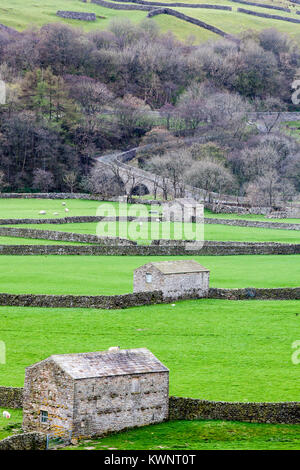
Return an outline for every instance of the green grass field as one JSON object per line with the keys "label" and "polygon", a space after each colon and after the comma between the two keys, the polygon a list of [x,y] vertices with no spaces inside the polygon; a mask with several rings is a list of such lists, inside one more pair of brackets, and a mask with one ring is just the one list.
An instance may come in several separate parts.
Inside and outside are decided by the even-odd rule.
{"label": "green grass field", "polygon": [[[153,239],[193,239],[196,228],[196,224],[185,224],[183,230],[181,224],[151,222],[151,224],[143,223],[142,227],[137,223],[130,222],[128,225],[124,222],[116,223],[112,222],[101,222],[97,223],[79,223],[57,224],[28,224],[12,225],[13,227],[38,229],[41,230],[50,230],[68,232],[106,236],[118,236],[135,240],[140,243],[146,243]],[[267,229],[252,227],[243,227],[215,224],[204,224],[204,240],[227,241],[240,241],[300,243],[300,231],[293,230],[271,229]],[[201,228],[197,224],[197,230]]]}
{"label": "green grass field", "polygon": [[[23,30],[32,26],[41,26],[48,23],[61,22],[82,28],[85,30],[106,29],[113,18],[130,18],[135,24],[147,17],[147,12],[139,11],[124,11],[114,10],[89,3],[83,3],[78,0],[49,0],[45,3],[29,0],[2,0],[0,10],[0,22],[19,30]],[[288,33],[296,39],[300,41],[299,25],[275,20],[255,17],[236,12],[237,8],[245,6],[224,0],[192,0],[192,3],[209,3],[227,5],[232,6],[233,12],[201,9],[174,8],[186,14],[199,19],[232,34],[237,34],[247,29],[261,30],[267,28],[275,27],[280,31]],[[162,32],[172,31],[179,39],[187,39],[193,36],[196,42],[219,38],[218,36],[206,30],[167,15],[162,15],[155,18]],[[97,16],[97,22],[85,22],[61,19],[56,16],[56,10],[65,10],[89,12],[94,12]],[[296,7],[288,2],[274,2],[278,4],[291,7],[293,13],[276,12],[262,8],[250,7],[251,10],[291,17],[298,17],[295,13]],[[273,4],[273,2],[265,2]]]}
{"label": "green grass field", "polygon": [[300,224],[300,218],[288,218],[282,219],[278,218],[267,218],[266,216],[259,214],[251,214],[243,215],[228,213],[213,213],[212,211],[205,209],[205,217],[207,218],[230,219],[245,220],[256,221],[260,221],[272,223],[276,222],[281,223],[290,223],[294,224],[296,223]]}
{"label": "green grass field", "polygon": [[130,308],[125,310],[57,309],[18,307],[0,307],[0,339],[6,343],[7,360],[5,365],[0,365],[0,384],[10,386],[23,386],[25,367],[54,354],[60,354],[103,350],[113,345],[120,345],[121,349],[147,347],[170,369],[170,394],[212,400],[239,401],[291,401],[299,399],[299,367],[291,362],[292,344],[300,335],[299,315],[299,301],[226,301],[202,299],[179,302],[174,306],[166,304]]}
{"label": "green grass field", "polygon": [[[118,209],[118,203],[110,202],[105,202],[89,200],[69,199],[63,200],[59,199],[55,200],[47,199],[13,199],[8,198],[6,199],[0,199],[0,219],[21,219],[30,218],[37,219],[60,218],[68,216],[96,216],[97,209],[105,207],[108,215],[113,215]],[[121,210],[127,206],[122,204],[120,204]],[[42,210],[46,211],[45,215],[39,214]],[[69,209],[68,213],[65,212],[65,208]]]}
{"label": "green grass field", "polygon": [[[292,343],[300,337],[299,301],[233,301],[203,299],[164,304],[131,308],[123,310],[34,308],[26,307],[0,307],[0,340],[6,344],[6,364],[0,364],[0,385],[23,386],[25,367],[54,354],[71,353],[103,350],[113,345],[120,345],[121,349],[147,347],[170,369],[170,394],[212,400],[249,402],[254,401],[298,401],[298,366],[292,363]],[[153,260],[174,259],[183,257],[101,256],[4,256],[0,257],[0,292],[14,293],[95,295],[133,292],[133,269]],[[82,441],[75,449],[93,448],[100,449],[300,449],[299,426],[285,425],[265,425],[231,422],[183,421],[164,423],[109,436],[102,439]],[[296,287],[300,285],[300,256],[260,255],[244,256],[189,256],[184,258],[195,259],[211,270],[211,286],[226,287]],[[299,242],[299,231],[234,227],[214,224],[205,226],[205,238],[217,240],[244,240]],[[46,217],[66,216],[61,200],[0,200],[0,218],[40,218],[39,211],[43,209],[47,211]],[[70,231],[81,233],[96,233],[96,223],[26,225],[30,228]],[[11,421],[4,420],[0,409],[0,439],[21,431],[22,410],[11,410]],[[95,215],[100,202],[68,200],[69,215]],[[28,243],[57,244],[53,242],[1,236],[0,243]],[[106,203],[107,215],[113,215],[118,205]],[[136,205],[130,210],[139,210]]]}
{"label": "green grass field", "polygon": [[[247,450],[262,450],[266,449],[283,450],[298,450],[300,446],[299,425],[279,425],[244,423],[216,421],[177,421],[143,427],[143,428],[130,430],[94,440],[81,440],[78,446],[70,446],[65,449],[78,450],[174,450]],[[8,421],[2,417],[2,410],[0,407],[0,440],[14,433],[18,433],[21,429],[22,419],[22,410],[8,410],[12,416]]]}
{"label": "green grass field", "polygon": [[[152,208],[148,205],[130,204],[120,204],[113,202],[98,201],[90,200],[68,199],[65,200],[37,199],[0,198],[0,219],[39,218],[37,219],[60,218],[68,216],[97,216],[97,211],[101,211],[101,215],[125,215],[127,210],[129,215],[138,215],[139,210],[149,210]],[[293,223],[300,223],[300,219],[271,219],[267,218],[263,215],[216,214],[208,210],[205,210],[205,217],[214,218],[254,220],[270,222]],[[154,209],[160,212],[162,210],[160,206],[155,206]],[[46,211],[46,215],[40,215],[41,209]],[[65,207],[69,208],[69,213],[66,215]],[[66,206],[61,205],[64,202]]]}
{"label": "green grass field", "polygon": [[5,408],[0,408],[0,440],[5,438],[11,435],[15,432],[20,432],[21,430],[22,416],[22,410],[16,409],[5,409],[7,411],[11,414],[11,418],[8,420],[2,416],[4,409]]}
{"label": "green grass field", "polygon": [[[182,257],[142,256],[131,256],[127,257],[117,256],[75,256],[62,255],[40,256],[10,256],[0,255],[0,292],[12,293],[92,295],[108,295],[128,293],[133,291],[133,270],[138,267],[148,262],[169,259],[182,259]],[[300,283],[300,255],[236,255],[234,256],[187,256],[183,259],[195,259],[211,270],[210,285],[214,287],[234,288],[257,287],[271,288],[276,287],[298,287]]]}
{"label": "green grass field", "polygon": [[132,450],[179,450],[183,451],[194,450],[262,450],[266,449],[283,450],[300,450],[300,433],[298,425],[279,425],[244,423],[216,421],[176,421],[149,426],[120,433],[99,439],[82,441],[78,447],[69,447],[74,450],[121,450],[125,449]]}

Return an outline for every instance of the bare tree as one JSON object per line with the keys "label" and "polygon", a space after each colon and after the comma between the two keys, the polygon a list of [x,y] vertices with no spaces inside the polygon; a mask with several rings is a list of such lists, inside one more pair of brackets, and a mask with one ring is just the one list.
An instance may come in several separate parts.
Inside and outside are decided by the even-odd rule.
{"label": "bare tree", "polygon": [[48,192],[49,190],[50,189],[54,187],[54,180],[53,175],[50,171],[46,171],[42,169],[36,169],[34,173],[33,183],[33,187],[40,190],[44,192]]}
{"label": "bare tree", "polygon": [[5,174],[1,169],[0,171],[0,190],[1,192],[6,185],[7,185],[6,180]]}
{"label": "bare tree", "polygon": [[286,111],[287,107],[286,104],[279,98],[270,96],[263,100],[257,99],[254,102],[256,114],[256,119],[262,121],[264,125],[265,132],[270,133],[277,128],[281,121],[282,112]]}
{"label": "bare tree", "polygon": [[294,193],[293,185],[290,182],[287,186],[287,183],[280,180],[278,173],[274,170],[270,170],[264,175],[254,180],[247,186],[246,190],[246,194],[248,198],[249,198],[253,205],[264,206],[270,207],[281,204],[283,201],[292,197]]}
{"label": "bare tree", "polygon": [[66,173],[63,178],[63,181],[69,189],[71,193],[73,193],[76,186],[77,186],[78,180],[78,176],[75,172],[71,171],[71,172]]}
{"label": "bare tree", "polygon": [[187,173],[186,177],[190,184],[196,187],[203,189],[205,192],[205,200],[210,201],[211,197],[210,192],[218,192],[220,195],[228,192],[232,194],[237,188],[236,182],[234,177],[228,169],[220,162],[204,159],[194,163]]}
{"label": "bare tree", "polygon": [[95,194],[101,194],[105,196],[117,196],[125,194],[125,190],[123,181],[120,175],[119,169],[117,165],[114,165],[97,163],[97,165],[93,167],[88,177],[85,181],[85,189]]}

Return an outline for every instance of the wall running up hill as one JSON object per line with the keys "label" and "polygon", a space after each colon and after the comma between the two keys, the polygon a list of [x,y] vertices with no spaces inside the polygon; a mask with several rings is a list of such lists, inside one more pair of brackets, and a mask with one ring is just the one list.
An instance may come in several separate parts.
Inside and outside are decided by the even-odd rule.
{"label": "wall running up hill", "polygon": [[241,13],[242,13],[259,17],[272,19],[284,21],[294,23],[300,24],[300,20],[293,18],[285,17],[276,15],[264,14],[266,13],[261,13],[254,11],[241,8],[238,8],[237,11]]}

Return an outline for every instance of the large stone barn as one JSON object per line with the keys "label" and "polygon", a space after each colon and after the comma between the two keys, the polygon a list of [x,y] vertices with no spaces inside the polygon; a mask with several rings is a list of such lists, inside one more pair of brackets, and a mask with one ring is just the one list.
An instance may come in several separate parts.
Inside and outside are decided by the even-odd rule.
{"label": "large stone barn", "polygon": [[37,431],[51,435],[80,437],[95,436],[136,426],[141,426],[164,421],[168,415],[169,387],[169,370],[148,350],[143,348],[139,349],[120,350],[119,348],[112,348],[108,351],[76,354],[54,355],[40,362],[26,368],[24,389],[23,420],[23,431]]}
{"label": "large stone barn", "polygon": [[134,271],[134,292],[153,291],[158,290],[162,291],[165,299],[173,299],[192,296],[199,297],[204,297],[208,294],[209,286],[209,279],[210,271],[194,260],[177,260],[173,261],[152,262],[144,265],[138,268]]}

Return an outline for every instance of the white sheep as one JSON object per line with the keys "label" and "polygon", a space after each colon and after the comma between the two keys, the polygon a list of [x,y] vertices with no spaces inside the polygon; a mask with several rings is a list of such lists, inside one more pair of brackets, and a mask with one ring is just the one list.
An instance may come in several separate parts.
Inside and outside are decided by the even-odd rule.
{"label": "white sheep", "polygon": [[62,205],[65,206],[67,204],[64,202],[62,202]]}
{"label": "white sheep", "polygon": [[65,208],[65,212],[68,213],[69,211],[69,209],[67,208]]}
{"label": "white sheep", "polygon": [[3,417],[7,419],[10,419],[11,416],[9,412],[5,411],[3,411]]}
{"label": "white sheep", "polygon": [[58,212],[54,212],[53,215],[59,215],[59,213]]}
{"label": "white sheep", "polygon": [[42,210],[38,213],[42,215],[46,214],[46,211],[45,210]]}
{"label": "white sheep", "polygon": [[116,352],[120,351],[120,346],[116,346],[118,347],[111,347],[107,350],[110,352]]}

